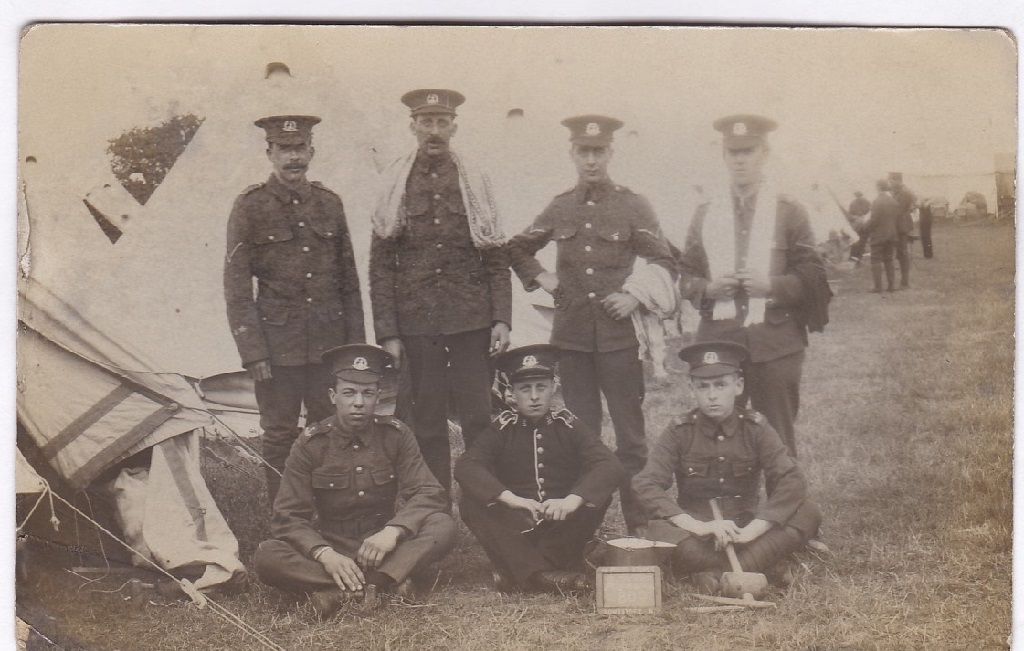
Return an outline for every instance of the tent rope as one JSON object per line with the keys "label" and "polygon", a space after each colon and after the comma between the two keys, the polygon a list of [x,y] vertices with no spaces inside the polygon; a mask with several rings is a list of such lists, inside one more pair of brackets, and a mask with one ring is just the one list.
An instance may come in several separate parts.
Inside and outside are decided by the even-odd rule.
{"label": "tent rope", "polygon": [[59,531],[60,520],[57,518],[54,507],[52,490],[46,481],[40,478],[40,480],[43,484],[43,489],[33,506],[17,527],[17,531],[20,535],[28,521],[42,502],[44,498],[49,498],[49,504],[51,512],[50,522],[55,531]]}
{"label": "tent rope", "polygon": [[157,564],[151,559],[140,553],[113,533],[107,529],[66,500],[51,490],[50,493],[70,509],[88,521],[100,531],[108,535],[116,542],[151,566],[157,571],[176,582],[200,607],[204,604],[210,606],[211,611],[229,623],[254,638],[263,646],[274,651],[286,651],[281,646],[223,606],[215,602],[208,596],[199,593],[189,581],[178,579]]}
{"label": "tent rope", "polygon": [[232,434],[232,435],[244,449],[255,457],[267,468],[271,469],[280,476],[283,476],[280,470],[275,468],[259,453],[249,446],[235,430],[222,420],[215,415],[211,414],[214,420]]}

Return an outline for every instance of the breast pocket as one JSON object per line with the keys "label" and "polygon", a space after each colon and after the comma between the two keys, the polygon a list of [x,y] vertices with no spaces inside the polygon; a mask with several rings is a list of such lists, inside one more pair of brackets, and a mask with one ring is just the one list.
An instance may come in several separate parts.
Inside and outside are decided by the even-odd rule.
{"label": "breast pocket", "polygon": [[757,473],[758,467],[754,459],[741,459],[733,461],[732,465],[733,477],[748,477]]}
{"label": "breast pocket", "polygon": [[707,476],[710,464],[708,462],[694,459],[682,459],[681,466],[684,476],[690,478],[698,478]]}
{"label": "breast pocket", "polygon": [[259,245],[271,245],[277,243],[285,242],[293,239],[293,233],[289,224],[282,220],[275,220],[257,225],[253,230],[252,235],[252,243]]}
{"label": "breast pocket", "polygon": [[599,224],[596,229],[598,237],[597,244],[599,248],[598,253],[606,266],[617,267],[631,265],[633,254],[630,242],[632,235],[629,225]]}
{"label": "breast pocket", "polygon": [[395,472],[393,468],[385,468],[371,471],[371,478],[373,482],[373,493],[376,499],[385,504],[392,505],[397,495],[397,480]]}
{"label": "breast pocket", "polygon": [[327,491],[348,489],[351,484],[351,473],[337,474],[320,473],[314,472],[311,479],[313,489]]}

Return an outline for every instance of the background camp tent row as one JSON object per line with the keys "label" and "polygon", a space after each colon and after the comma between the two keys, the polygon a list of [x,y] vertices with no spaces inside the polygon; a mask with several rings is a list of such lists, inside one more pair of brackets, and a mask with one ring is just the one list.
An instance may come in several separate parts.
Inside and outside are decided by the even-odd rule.
{"label": "background camp tent row", "polygon": [[[820,237],[842,222],[826,187],[846,206],[857,188],[870,196],[873,180],[891,170],[903,171],[910,184],[939,176],[971,180],[995,207],[994,154],[1014,137],[1013,106],[1012,47],[998,48],[999,33],[973,31],[761,30],[352,27],[54,25],[34,27],[22,40],[19,159],[19,418],[51,464],[77,489],[126,456],[182,434],[226,423],[242,435],[256,433],[250,384],[246,381],[225,319],[221,277],[226,219],[237,193],[269,176],[263,134],[251,123],[266,114],[319,114],[311,176],[343,197],[364,291],[377,169],[414,146],[401,93],[425,85],[457,88],[467,96],[454,146],[490,169],[510,234],[523,229],[554,195],[571,187],[575,180],[562,118],[584,112],[611,113],[627,123],[616,139],[612,178],[650,198],[669,238],[680,242],[700,193],[721,185],[720,144],[709,124],[722,114],[747,111],[776,116],[782,127],[773,137],[773,174],[787,190],[802,197],[817,182],[815,227]],[[132,128],[155,126],[185,114],[203,120],[185,150],[143,206],[129,194],[112,174],[107,142]],[[546,338],[530,305],[544,296],[526,297],[517,283],[515,338],[518,345]],[[988,88],[985,105],[965,105],[954,92],[969,85]],[[84,201],[107,216],[123,233],[114,244],[101,229]],[[271,62],[285,62],[292,74],[266,76]],[[957,203],[959,186],[947,186],[947,198]]]}

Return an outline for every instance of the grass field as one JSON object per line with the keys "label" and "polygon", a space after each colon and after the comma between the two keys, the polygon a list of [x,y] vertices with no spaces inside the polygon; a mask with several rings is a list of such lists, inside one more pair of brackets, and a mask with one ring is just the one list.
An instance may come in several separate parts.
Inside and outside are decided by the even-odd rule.
{"label": "grass field", "polygon": [[[666,584],[663,610],[659,615],[598,616],[591,600],[499,594],[490,588],[488,562],[464,527],[457,550],[445,561],[438,585],[425,604],[395,605],[367,617],[351,611],[319,623],[307,604],[260,585],[253,577],[240,592],[216,600],[286,649],[646,649],[1006,649],[1010,628],[1011,590],[1014,319],[1014,232],[1012,227],[985,225],[937,227],[934,260],[921,260],[918,247],[909,292],[869,295],[869,271],[864,267],[838,276],[830,323],[825,333],[812,335],[805,370],[797,436],[801,462],[825,518],[820,538],[831,547],[830,555],[800,554],[795,585],[769,593],[778,610],[697,616],[682,609],[691,603],[675,582]],[[19,613],[29,622],[51,632],[66,649],[250,649],[258,645],[206,611],[170,601],[132,609],[119,578],[88,584],[57,570],[39,570],[19,592]],[[245,562],[266,530],[256,478],[208,465],[210,487],[239,537]],[[677,376],[670,385],[650,386],[646,414],[652,439],[685,404]],[[617,506],[613,506],[605,526],[623,531]]]}

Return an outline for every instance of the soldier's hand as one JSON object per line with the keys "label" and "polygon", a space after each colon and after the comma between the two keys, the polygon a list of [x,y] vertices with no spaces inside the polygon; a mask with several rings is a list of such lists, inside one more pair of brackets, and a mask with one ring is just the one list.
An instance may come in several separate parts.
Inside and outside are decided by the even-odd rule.
{"label": "soldier's hand", "polygon": [[740,528],[732,520],[719,520],[715,521],[704,522],[705,533],[700,535],[713,536],[716,551],[723,551],[727,543],[736,541],[740,532]]}
{"label": "soldier's hand", "polygon": [[638,299],[627,293],[616,292],[610,294],[602,300],[602,305],[610,316],[617,321],[628,317],[639,307],[640,303]]}
{"label": "soldier's hand", "polygon": [[244,366],[250,375],[255,381],[260,382],[266,381],[272,379],[271,365],[269,359],[262,359]]}
{"label": "soldier's hand", "polygon": [[507,323],[500,321],[492,325],[491,334],[491,341],[489,351],[491,355],[496,355],[503,352],[508,349],[509,345],[510,328]]}
{"label": "soldier's hand", "polygon": [[727,275],[710,281],[703,291],[706,298],[714,300],[732,299],[740,287],[740,282],[733,275]]}
{"label": "soldier's hand", "polygon": [[396,526],[386,526],[380,531],[368,537],[364,540],[357,553],[356,558],[357,563],[365,568],[372,569],[379,567],[384,560],[386,555],[394,550],[397,546],[401,532]]}
{"label": "soldier's hand", "polygon": [[537,275],[535,279],[542,289],[543,289],[553,297],[559,285],[558,275],[554,273],[545,271]]}
{"label": "soldier's hand", "polygon": [[743,544],[751,542],[767,532],[772,526],[772,522],[761,519],[754,519],[745,526],[739,529],[739,533],[734,539],[735,543]]}
{"label": "soldier's hand", "polygon": [[392,337],[386,339],[381,342],[381,346],[391,355],[394,361],[393,366],[395,370],[400,369],[403,362],[404,354],[404,346],[400,338],[396,337]]}
{"label": "soldier's hand", "polygon": [[331,549],[329,549],[320,555],[319,561],[341,591],[358,591],[363,589],[365,578],[362,571],[354,560]]}
{"label": "soldier's hand", "polygon": [[498,496],[497,501],[508,508],[526,511],[536,521],[543,518],[543,505],[535,500],[521,497],[516,495],[510,491],[506,490]]}
{"label": "soldier's hand", "polygon": [[549,499],[542,503],[544,519],[549,520],[564,521],[584,504],[584,499],[574,494],[570,494],[564,498],[558,499]]}
{"label": "soldier's hand", "polygon": [[770,294],[771,288],[771,284],[769,279],[766,275],[746,270],[742,270],[736,273],[736,277],[740,282],[744,290],[753,298],[765,298]]}

